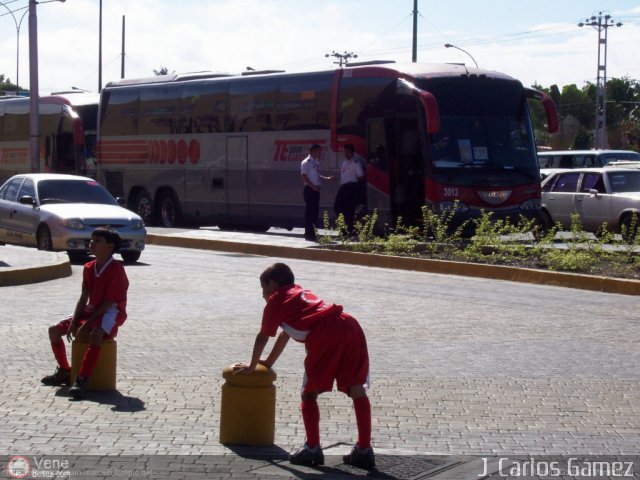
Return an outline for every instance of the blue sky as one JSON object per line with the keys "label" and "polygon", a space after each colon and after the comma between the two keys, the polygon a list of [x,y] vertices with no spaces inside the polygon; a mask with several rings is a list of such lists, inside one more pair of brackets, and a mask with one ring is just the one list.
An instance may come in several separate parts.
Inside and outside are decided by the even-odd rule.
{"label": "blue sky", "polygon": [[[274,68],[295,71],[332,68],[332,59],[324,56],[331,51],[356,53],[359,60],[386,59],[400,61],[411,61],[412,17],[414,0],[103,0],[103,82],[120,79],[122,16],[126,17],[125,76],[130,78],[152,76],[154,70],[164,66],[177,73],[208,70],[239,72],[250,66],[257,69]],[[452,0],[448,1],[418,0],[418,62],[474,62],[462,52],[444,48],[444,43],[451,43],[468,51],[482,68],[501,71],[517,78],[527,85],[576,84],[582,87],[586,81],[595,81],[597,68],[598,34],[592,27],[578,27],[577,23],[601,11],[622,22],[624,26],[608,30],[608,77],[640,78],[640,3],[636,0],[542,0],[517,2],[513,0]],[[67,0],[38,5],[39,71],[41,94],[73,86],[93,91],[98,87],[98,0]],[[16,80],[16,27],[6,8],[0,7],[0,73]],[[22,22],[20,33],[20,83],[28,87],[28,14]],[[0,0],[20,17],[28,0]]]}

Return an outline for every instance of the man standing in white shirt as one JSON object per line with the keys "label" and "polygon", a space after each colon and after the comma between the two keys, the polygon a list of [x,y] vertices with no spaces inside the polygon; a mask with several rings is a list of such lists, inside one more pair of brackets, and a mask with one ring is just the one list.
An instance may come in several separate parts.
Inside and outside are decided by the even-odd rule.
{"label": "man standing in white shirt", "polygon": [[315,229],[319,213],[319,205],[321,185],[322,180],[332,181],[336,178],[332,176],[322,176],[319,172],[319,163],[321,152],[321,147],[317,144],[313,144],[310,149],[310,154],[301,162],[301,175],[304,186],[303,195],[305,203],[305,240],[310,241],[316,241],[316,233]]}
{"label": "man standing in white shirt", "polygon": [[334,210],[337,216],[343,214],[349,235],[353,234],[355,217],[355,213],[357,206],[365,203],[365,186],[364,182],[365,178],[365,173],[361,163],[354,155],[354,146],[347,143],[344,147],[344,152],[345,158],[342,162],[340,176],[340,188],[337,193],[334,205]]}

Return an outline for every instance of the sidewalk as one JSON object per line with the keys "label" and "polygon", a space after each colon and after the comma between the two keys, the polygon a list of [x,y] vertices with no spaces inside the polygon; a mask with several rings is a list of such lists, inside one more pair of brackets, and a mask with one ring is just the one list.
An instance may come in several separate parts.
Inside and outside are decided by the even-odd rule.
{"label": "sidewalk", "polygon": [[71,275],[71,267],[67,254],[63,252],[54,252],[42,251],[31,248],[0,244],[0,287],[5,286],[21,285],[41,282],[64,277]]}

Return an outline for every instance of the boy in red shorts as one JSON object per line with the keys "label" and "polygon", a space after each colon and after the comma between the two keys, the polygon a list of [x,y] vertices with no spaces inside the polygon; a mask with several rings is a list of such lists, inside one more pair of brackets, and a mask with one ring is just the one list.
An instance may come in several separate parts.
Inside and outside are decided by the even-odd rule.
{"label": "boy in red shorts", "polygon": [[73,315],[50,327],[49,336],[53,352],[58,365],[54,374],[45,377],[41,380],[43,384],[53,386],[70,383],[70,368],[67,358],[63,335],[69,340],[77,338],[90,344],[83,358],[75,384],[69,389],[69,394],[76,399],[84,398],[88,380],[97,363],[103,339],[115,337],[119,326],[123,324],[127,316],[126,311],[128,279],[122,264],[114,259],[112,255],[119,250],[121,243],[121,236],[112,229],[99,227],[92,232],[89,249],[96,259],[84,264],[82,290]]}
{"label": "boy in red shorts", "polygon": [[[349,454],[342,457],[345,463],[367,469],[375,467],[374,455],[371,446],[371,407],[366,392],[369,382],[369,362],[366,340],[360,325],[354,318],[343,312],[343,306],[326,303],[311,292],[295,284],[294,274],[286,264],[276,263],[264,271],[260,277],[263,296],[267,303],[263,313],[261,329],[256,337],[250,364],[239,363],[234,366],[236,373],[252,373],[259,363],[270,368],[281,354],[290,338],[305,344],[307,353],[304,363],[305,376],[303,381],[301,410],[306,433],[306,442],[300,449],[290,455],[291,464],[324,465],[324,456],[320,445],[319,430],[320,415],[317,401],[318,394],[331,391],[335,379],[338,390],[352,397],[358,431],[358,441]],[[279,326],[282,329],[268,357],[261,361],[261,356],[269,338],[275,336]]]}

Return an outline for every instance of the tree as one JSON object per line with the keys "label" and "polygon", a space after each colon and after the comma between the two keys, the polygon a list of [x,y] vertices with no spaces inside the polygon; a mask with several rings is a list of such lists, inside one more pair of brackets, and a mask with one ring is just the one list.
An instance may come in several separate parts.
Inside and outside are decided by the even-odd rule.
{"label": "tree", "polygon": [[0,92],[5,92],[9,91],[13,92],[18,91],[18,86],[12,83],[9,78],[4,79],[6,78],[4,74],[0,74]]}
{"label": "tree", "polygon": [[[565,148],[593,148],[592,132],[595,124],[595,109],[596,85],[591,82],[586,82],[585,86],[579,89],[574,83],[560,88],[556,85],[546,88],[536,84],[532,88],[543,91],[550,95],[558,107],[561,123],[561,131],[557,134],[546,137],[542,130],[546,121],[543,110],[530,101],[532,120],[539,144],[549,144],[558,149]],[[626,77],[621,78],[613,78],[607,81],[607,134],[611,148],[618,148],[640,150],[640,82]]]}

